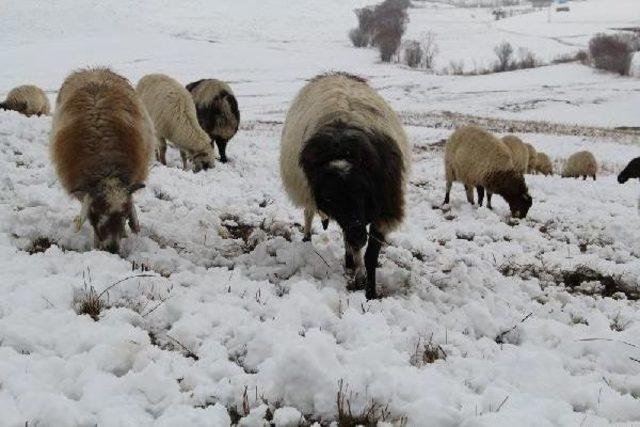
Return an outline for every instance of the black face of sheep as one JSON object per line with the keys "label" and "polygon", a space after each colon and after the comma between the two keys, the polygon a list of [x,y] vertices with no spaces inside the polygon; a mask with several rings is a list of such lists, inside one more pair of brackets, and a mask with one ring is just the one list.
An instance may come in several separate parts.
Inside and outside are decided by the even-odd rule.
{"label": "black face of sheep", "polygon": [[492,177],[492,183],[497,191],[494,191],[503,197],[510,207],[512,217],[521,219],[525,218],[532,205],[532,199],[529,193],[523,176],[513,171],[504,171],[506,172],[495,173]]}
{"label": "black face of sheep", "polygon": [[619,183],[622,184],[626,182],[631,178],[640,178],[640,156],[630,161],[623,171],[619,174],[617,178]]}
{"label": "black face of sheep", "polygon": [[[342,229],[345,241],[345,261],[347,269],[355,269],[357,285],[363,285],[365,276],[367,280],[367,298],[375,298],[375,272],[382,236],[372,225],[370,234],[366,227],[376,220],[380,213],[380,204],[377,196],[373,176],[374,171],[379,170],[383,167],[378,154],[366,133],[360,129],[336,127],[325,127],[305,143],[300,159],[301,165],[309,182],[318,210],[336,221]],[[365,257],[366,277],[363,268],[361,251],[371,234],[378,238],[370,239]]]}

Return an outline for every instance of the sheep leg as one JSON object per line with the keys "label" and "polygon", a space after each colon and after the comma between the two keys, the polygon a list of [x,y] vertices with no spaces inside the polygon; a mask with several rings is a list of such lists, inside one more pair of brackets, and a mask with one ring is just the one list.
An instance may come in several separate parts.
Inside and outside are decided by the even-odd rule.
{"label": "sheep leg", "polygon": [[166,158],[167,144],[165,139],[163,138],[158,138],[157,155],[157,160],[162,164],[166,166]]}
{"label": "sheep leg", "polygon": [[187,170],[188,162],[188,156],[185,150],[180,150],[180,153],[184,170]]}
{"label": "sheep leg", "polygon": [[445,205],[449,204],[450,200],[450,193],[453,181],[447,180],[446,186],[446,190],[445,199],[443,204]]}
{"label": "sheep leg", "polygon": [[372,224],[369,231],[369,236],[368,243],[364,258],[367,277],[365,295],[368,300],[377,298],[376,281],[376,271],[382,243],[385,239],[385,236]]}
{"label": "sheep leg", "polygon": [[473,191],[473,187],[468,185],[465,185],[465,188],[467,199],[470,204],[474,205],[474,198]]}
{"label": "sheep leg", "polygon": [[596,181],[596,175],[595,174],[592,176],[594,181]]}
{"label": "sheep leg", "polygon": [[350,247],[347,243],[347,239],[345,234],[343,230],[343,239],[345,243],[345,269],[349,272],[353,271],[355,268],[355,262],[353,252]]}
{"label": "sheep leg", "polygon": [[493,193],[487,191],[487,206],[491,211],[493,208],[491,202]]}
{"label": "sheep leg", "polygon": [[134,233],[139,233],[140,229],[140,225],[137,213],[137,211],[134,205],[132,205],[131,208],[130,214],[128,220],[129,226]]}
{"label": "sheep leg", "polygon": [[312,224],[315,213],[312,209],[306,208],[304,210],[304,234],[303,241],[307,242],[311,241]]}
{"label": "sheep leg", "polygon": [[217,137],[215,141],[220,155],[220,161],[225,164],[228,160],[226,156],[226,149],[227,143],[228,141]]}
{"label": "sheep leg", "polygon": [[483,205],[484,196],[485,194],[485,190],[483,186],[477,186],[476,189],[477,189],[478,197],[478,205],[481,206]]}
{"label": "sheep leg", "polygon": [[585,174],[583,177],[583,180],[586,180],[587,176]]}

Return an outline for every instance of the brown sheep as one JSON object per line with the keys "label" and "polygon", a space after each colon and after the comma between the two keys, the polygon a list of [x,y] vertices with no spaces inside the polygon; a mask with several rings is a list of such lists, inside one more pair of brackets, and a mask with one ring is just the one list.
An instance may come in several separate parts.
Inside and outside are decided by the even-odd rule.
{"label": "brown sheep", "polygon": [[565,165],[562,173],[562,177],[573,177],[577,178],[582,176],[584,181],[588,176],[592,177],[594,181],[596,180],[597,164],[595,157],[591,152],[584,150],[575,153],[569,157]]}
{"label": "brown sheep", "polygon": [[81,214],[74,220],[78,231],[87,218],[94,229],[94,247],[118,253],[120,240],[125,235],[125,224],[127,220],[132,231],[138,232],[140,228],[132,198],[133,193],[144,186],[154,145],[153,125],[132,87],[125,79],[105,68],[82,70],[71,74],[65,81],[58,96],[51,135],[51,153],[54,166],[64,189],[82,203]]}
{"label": "brown sheep", "polygon": [[0,103],[0,109],[16,111],[29,117],[33,115],[50,115],[50,103],[44,91],[38,87],[33,85],[23,85],[13,89],[8,93],[4,102]]}
{"label": "brown sheep", "polygon": [[508,147],[512,154],[512,158],[514,163],[515,168],[523,175],[527,173],[529,162],[529,151],[521,139],[513,135],[508,135],[502,138],[502,142]]}
{"label": "brown sheep", "polygon": [[528,151],[528,160],[527,173],[532,174],[534,174],[536,170],[537,153],[535,148],[529,143],[525,143],[525,145]]}
{"label": "brown sheep", "polygon": [[524,218],[532,204],[532,199],[529,194],[523,175],[514,164],[510,150],[507,146],[484,129],[472,126],[466,126],[458,129],[450,136],[445,145],[446,194],[444,204],[448,204],[452,185],[454,181],[462,182],[465,186],[468,202],[474,204],[473,187],[478,190],[479,204],[482,205],[485,188],[488,193],[488,208],[492,207],[490,197],[492,193],[500,194],[509,204],[512,216],[519,218]]}
{"label": "brown sheep", "polygon": [[549,157],[546,153],[541,152],[537,152],[536,159],[536,165],[535,170],[539,173],[546,175],[550,175],[553,174],[553,165]]}

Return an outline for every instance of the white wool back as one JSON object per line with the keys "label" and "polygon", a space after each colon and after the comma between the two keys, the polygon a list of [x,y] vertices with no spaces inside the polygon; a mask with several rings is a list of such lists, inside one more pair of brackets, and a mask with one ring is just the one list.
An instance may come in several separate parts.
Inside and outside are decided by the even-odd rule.
{"label": "white wool back", "polygon": [[532,173],[534,172],[536,168],[537,158],[537,152],[533,145],[529,143],[525,143],[525,145],[528,151],[528,162],[527,171],[528,173]]}
{"label": "white wool back", "polygon": [[447,181],[458,181],[470,186],[485,185],[485,178],[493,172],[498,171],[513,170],[515,167],[510,150],[504,143],[487,131],[481,128],[473,126],[466,126],[458,129],[450,136],[445,145],[445,170]]}
{"label": "white wool back", "polygon": [[142,78],[136,87],[136,91],[145,106],[154,125],[157,137],[167,139],[178,149],[187,151],[193,155],[203,153],[213,157],[213,149],[210,143],[210,138],[198,123],[195,105],[190,94],[179,82],[168,76],[160,74],[150,74]]}
{"label": "white wool back", "polygon": [[287,114],[281,139],[280,170],[285,189],[292,202],[297,206],[316,210],[315,202],[306,177],[299,163],[300,155],[306,141],[322,127],[339,121],[366,131],[373,130],[388,135],[397,145],[403,157],[404,165],[404,173],[402,179],[402,187],[405,188],[411,164],[411,148],[401,123],[397,115],[386,102],[367,83],[339,74],[331,74],[313,79],[297,95]]}
{"label": "white wool back", "polygon": [[575,177],[584,175],[591,176],[596,175],[597,171],[597,162],[594,155],[589,151],[580,151],[575,153],[569,157],[564,167],[562,175],[569,177]]}
{"label": "white wool back", "polygon": [[519,138],[513,135],[508,135],[502,138],[502,142],[508,147],[511,152],[514,164],[517,170],[522,174],[526,174],[528,169],[529,163],[529,151],[523,141]]}
{"label": "white wool back", "polygon": [[553,173],[553,165],[549,157],[546,153],[541,152],[537,152],[536,159],[536,170],[541,173],[546,175]]}
{"label": "white wool back", "polygon": [[5,101],[9,104],[22,103],[26,103],[26,109],[22,112],[28,116],[39,114],[49,115],[51,110],[50,103],[44,91],[38,87],[33,85],[22,85],[24,86],[19,86],[13,89],[8,93]]}

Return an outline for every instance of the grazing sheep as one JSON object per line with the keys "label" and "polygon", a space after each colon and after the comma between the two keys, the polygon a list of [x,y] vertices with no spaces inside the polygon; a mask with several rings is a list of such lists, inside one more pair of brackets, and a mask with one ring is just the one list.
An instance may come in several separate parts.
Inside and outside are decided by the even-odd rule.
{"label": "grazing sheep", "polygon": [[221,162],[227,162],[226,149],[227,143],[236,133],[239,127],[240,115],[238,108],[238,104],[233,92],[227,83],[214,79],[203,79],[189,84],[185,87],[192,95],[196,108],[198,121],[200,125],[208,134],[218,147]]}
{"label": "grazing sheep", "polygon": [[536,170],[537,153],[534,147],[529,143],[525,143],[525,147],[527,148],[528,152],[528,160],[527,173],[532,174],[534,174]]}
{"label": "grazing sheep", "polygon": [[539,173],[546,175],[550,175],[553,174],[553,165],[549,157],[546,153],[541,152],[537,152],[536,157],[536,163],[535,170]]}
{"label": "grazing sheep", "polygon": [[521,139],[513,135],[508,135],[502,138],[502,142],[508,147],[512,154],[512,158],[514,163],[515,168],[523,175],[527,173],[529,162],[529,151]]}
{"label": "grazing sheep", "polygon": [[23,85],[13,89],[8,93],[4,102],[0,103],[0,109],[16,111],[29,117],[33,115],[50,115],[50,103],[44,91],[38,87],[33,85]]}
{"label": "grazing sheep", "polygon": [[473,204],[473,188],[477,187],[479,204],[482,205],[485,188],[488,193],[488,207],[491,208],[491,194],[496,193],[502,196],[509,204],[512,216],[523,219],[527,214],[532,204],[532,199],[529,194],[524,178],[520,170],[514,164],[511,152],[507,146],[484,129],[472,126],[458,128],[449,138],[445,146],[446,194],[444,204],[449,204],[450,192],[454,180],[462,182],[465,186],[468,202]]}
{"label": "grazing sheep", "polygon": [[577,178],[582,176],[584,181],[589,176],[596,180],[597,164],[595,157],[591,152],[584,150],[586,151],[580,151],[575,153],[569,157],[565,165],[562,173],[562,177],[573,177]]}
{"label": "grazing sheep", "polygon": [[[345,243],[345,264],[347,269],[355,269],[356,285],[363,285],[366,270],[366,298],[376,298],[376,268],[381,245],[387,234],[399,226],[404,216],[404,194],[411,161],[410,157],[411,149],[401,124],[396,114],[384,100],[361,78],[343,73],[331,73],[315,77],[297,95],[286,117],[281,141],[280,170],[285,189],[294,204],[304,208],[305,226],[305,240],[310,240],[312,222],[315,212],[319,212],[326,228],[328,218],[335,219],[342,229]],[[368,238],[368,243],[363,264],[361,252]]]}
{"label": "grazing sheep", "polygon": [[166,159],[167,139],[181,151],[184,170],[187,168],[187,158],[192,158],[194,172],[213,167],[214,163],[214,154],[209,136],[199,125],[195,106],[190,94],[180,83],[168,76],[160,74],[150,74],[142,78],[138,83],[136,91],[148,111],[154,125],[158,144],[157,159],[166,166]]}
{"label": "grazing sheep", "polygon": [[132,198],[133,193],[144,186],[154,145],[153,124],[130,84],[123,78],[105,68],[80,70],[71,74],[64,82],[57,99],[51,135],[51,156],[63,188],[82,203],[81,213],[75,220],[78,232],[88,217],[94,231],[94,246],[114,253],[118,251],[120,239],[125,236],[125,220],[133,231],[138,232],[140,227]]}
{"label": "grazing sheep", "polygon": [[619,174],[617,179],[620,184],[626,183],[629,179],[634,178],[640,178],[640,156],[630,161],[623,171]]}

